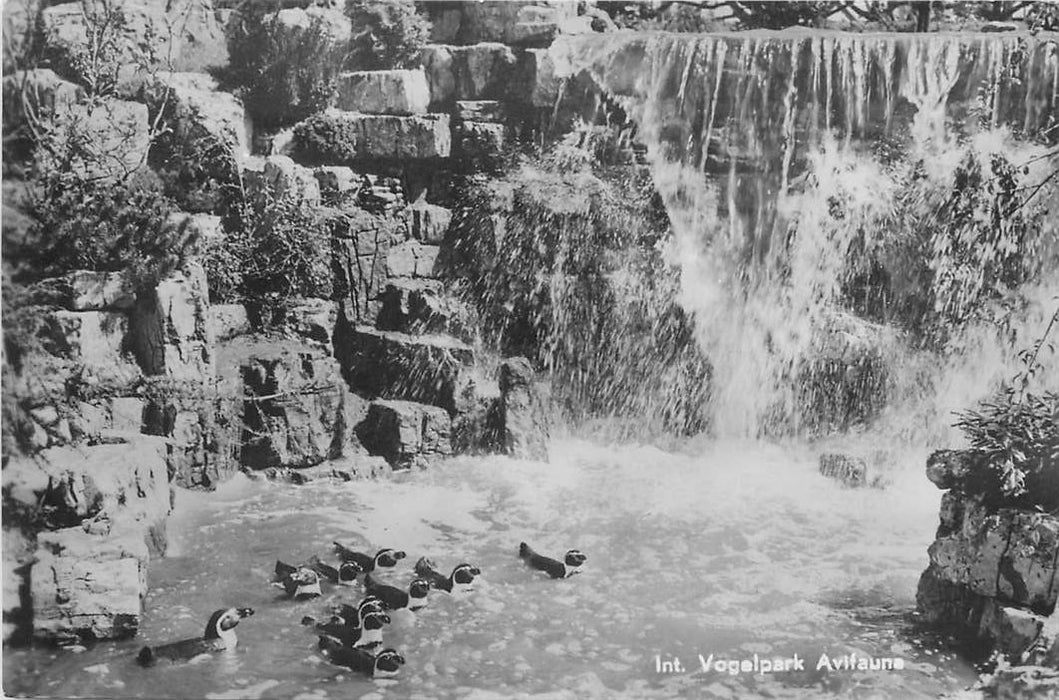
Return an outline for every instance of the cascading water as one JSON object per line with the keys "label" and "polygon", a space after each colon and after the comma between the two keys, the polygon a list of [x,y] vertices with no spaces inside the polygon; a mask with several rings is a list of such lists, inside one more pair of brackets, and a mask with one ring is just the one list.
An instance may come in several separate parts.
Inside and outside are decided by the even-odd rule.
{"label": "cascading water", "polygon": [[[887,406],[891,427],[919,441],[952,438],[944,428],[952,410],[966,408],[1011,374],[1016,351],[1038,338],[1053,310],[1057,279],[1054,223],[1047,216],[1023,217],[1036,247],[1018,252],[1041,265],[1021,291],[1024,307],[998,340],[994,325],[961,317],[937,340],[941,317],[956,315],[950,297],[964,295],[961,312],[996,300],[966,292],[979,270],[950,251],[954,244],[936,232],[952,224],[941,215],[959,184],[957,172],[966,159],[988,174],[995,153],[1017,168],[1024,193],[1054,170],[1056,153],[1041,144],[1055,141],[1059,102],[1059,51],[1055,39],[1022,35],[866,35],[789,31],[701,36],[664,34],[571,40],[557,52],[571,76],[584,69],[632,115],[648,153],[655,185],[664,199],[675,232],[671,258],[682,270],[682,305],[695,316],[700,344],[713,367],[711,413],[714,432],[725,435],[819,432],[871,421]],[[1034,193],[1033,207],[1055,195],[1054,184]],[[941,353],[918,353],[928,338]],[[984,192],[996,187],[988,178],[979,184]],[[938,264],[938,249],[950,257]]]}

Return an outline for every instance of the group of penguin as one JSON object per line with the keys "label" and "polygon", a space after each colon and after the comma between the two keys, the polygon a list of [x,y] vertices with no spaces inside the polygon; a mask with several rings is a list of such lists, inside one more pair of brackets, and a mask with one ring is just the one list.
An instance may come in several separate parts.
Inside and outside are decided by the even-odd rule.
{"label": "group of penguin", "polygon": [[[277,560],[272,584],[283,589],[287,597],[294,600],[308,600],[321,595],[321,578],[335,584],[353,586],[361,574],[365,596],[355,605],[341,603],[331,608],[329,620],[319,621],[308,615],[301,622],[315,629],[319,637],[318,647],[329,662],[375,678],[395,677],[406,660],[396,649],[382,648],[382,628],[391,622],[388,612],[405,609],[414,612],[426,606],[428,592],[432,589],[449,593],[469,591],[482,570],[467,563],[458,564],[447,577],[426,557],[419,558],[414,567],[415,577],[405,590],[377,579],[379,569],[391,569],[407,556],[404,551],[384,547],[372,555],[357,551],[338,542],[333,543],[340,562],[336,568],[313,556],[307,563],[295,566]],[[188,661],[206,654],[234,649],[237,643],[235,628],[241,620],[254,614],[253,608],[238,607],[218,610],[211,615],[203,636],[153,647],[143,646],[136,659],[140,665],[151,666],[161,661],[172,662]],[[539,554],[523,541],[517,554],[529,567],[546,573],[552,578],[567,578],[579,573],[587,558],[580,550],[569,550],[561,561]]]}

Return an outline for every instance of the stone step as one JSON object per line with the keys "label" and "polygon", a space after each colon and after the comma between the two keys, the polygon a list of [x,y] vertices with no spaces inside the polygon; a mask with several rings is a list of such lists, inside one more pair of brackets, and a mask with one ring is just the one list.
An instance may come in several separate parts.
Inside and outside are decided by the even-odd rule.
{"label": "stone step", "polygon": [[449,336],[439,335],[425,335],[415,336],[399,332],[379,330],[370,326],[351,327],[341,323],[335,334],[335,351],[352,390],[368,397],[414,401],[441,407],[452,413],[457,412],[457,398],[468,370],[474,363],[474,351],[469,345]]}
{"label": "stone step", "polygon": [[384,457],[395,470],[424,465],[429,458],[452,454],[452,421],[448,412],[443,408],[409,401],[387,400],[377,400],[370,404],[366,418],[357,427],[357,436],[370,454]]}
{"label": "stone step", "polygon": [[322,165],[341,165],[350,166],[381,161],[389,162],[426,161],[448,158],[451,153],[450,118],[448,114],[428,114],[408,116],[374,115],[332,109],[309,118],[295,128],[294,153],[300,162]]}
{"label": "stone step", "polygon": [[359,71],[340,74],[337,79],[337,98],[336,105],[339,109],[370,114],[403,115],[425,114],[430,104],[430,92],[425,72],[420,68],[413,70],[393,70]]}

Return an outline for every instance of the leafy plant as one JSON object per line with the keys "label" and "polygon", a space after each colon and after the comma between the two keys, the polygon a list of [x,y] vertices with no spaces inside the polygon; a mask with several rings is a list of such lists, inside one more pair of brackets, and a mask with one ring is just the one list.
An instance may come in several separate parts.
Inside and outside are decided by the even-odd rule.
{"label": "leafy plant", "polygon": [[342,67],[346,49],[320,15],[312,16],[309,26],[302,28],[284,26],[276,13],[261,5],[249,5],[244,8],[230,27],[228,36],[229,66],[219,75],[223,81],[236,87],[248,113],[257,125],[270,129],[279,128],[295,123],[327,107],[335,94],[336,78]]}
{"label": "leafy plant", "polygon": [[994,474],[1001,496],[1010,498],[1026,495],[1031,479],[1045,474],[1049,470],[1059,473],[1059,393],[1050,390],[1039,394],[1028,391],[1032,378],[1042,368],[1040,353],[1044,348],[1054,355],[1054,344],[1046,340],[1059,319],[1058,309],[1041,337],[1033,347],[1020,353],[1024,369],[1016,376],[1012,385],[1004,385],[993,399],[981,402],[978,409],[959,413],[956,425],[967,437],[973,450],[981,455],[985,468]]}
{"label": "leafy plant", "polygon": [[391,0],[387,3],[374,0],[347,0],[345,11],[353,26],[346,66],[353,70],[374,70],[412,67],[418,59],[421,49],[429,40],[431,22],[417,10],[415,3],[410,0]]}

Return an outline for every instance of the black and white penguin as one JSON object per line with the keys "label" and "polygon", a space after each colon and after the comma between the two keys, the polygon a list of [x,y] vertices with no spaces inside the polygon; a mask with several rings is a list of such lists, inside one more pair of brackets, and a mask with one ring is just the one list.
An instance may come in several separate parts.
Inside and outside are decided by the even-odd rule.
{"label": "black and white penguin", "polygon": [[575,549],[569,550],[566,554],[563,562],[538,554],[527,543],[521,542],[519,549],[519,557],[533,568],[545,572],[553,578],[566,578],[578,573],[587,558],[583,553]]}
{"label": "black and white penguin", "polygon": [[336,568],[324,563],[318,557],[314,556],[309,561],[309,566],[321,576],[332,583],[343,585],[351,585],[356,581],[356,577],[364,571],[355,561],[344,561]]}
{"label": "black and white penguin", "polygon": [[421,557],[415,565],[414,570],[418,576],[428,581],[433,588],[451,593],[455,591],[470,591],[475,577],[481,576],[481,569],[466,563],[461,563],[454,568],[449,576],[445,577],[427,557]]}
{"label": "black and white penguin", "polygon": [[349,624],[342,617],[334,616],[330,622],[317,624],[316,629],[340,641],[346,647],[369,647],[382,646],[382,628],[391,622],[390,616],[381,611],[367,612],[362,618],[356,620],[356,624]]}
{"label": "black and white penguin", "polygon": [[349,548],[336,541],[333,544],[340,557],[345,561],[352,561],[359,565],[363,571],[367,573],[382,568],[391,568],[407,556],[404,551],[387,548],[381,549],[373,556]]}
{"label": "black and white penguin", "polygon": [[416,578],[410,583],[407,592],[394,586],[380,582],[369,573],[365,577],[365,588],[368,593],[380,598],[386,610],[398,610],[407,608],[412,611],[419,610],[427,604],[427,596],[431,585],[426,579]]}
{"label": "black and white penguin", "polygon": [[215,611],[208,621],[203,637],[184,640],[154,647],[144,646],[137,656],[137,662],[143,666],[151,666],[161,661],[176,663],[189,661],[201,655],[234,649],[238,642],[235,630],[241,619],[253,615],[255,610],[248,608],[229,608]]}
{"label": "black and white penguin", "polygon": [[272,584],[282,588],[289,598],[300,600],[321,596],[320,581],[320,576],[314,569],[308,566],[292,566],[277,559],[275,569],[275,578]]}
{"label": "black and white penguin", "polygon": [[334,615],[342,618],[346,624],[356,624],[362,621],[364,616],[370,612],[381,612],[385,610],[382,600],[376,596],[372,595],[367,595],[355,606],[345,603],[341,603],[333,607],[332,611]]}
{"label": "black and white penguin", "polygon": [[405,664],[405,659],[394,649],[388,648],[374,654],[364,649],[344,647],[336,640],[322,635],[319,639],[319,647],[332,664],[343,666],[357,672],[367,674],[375,678],[394,678],[398,673],[400,666]]}

